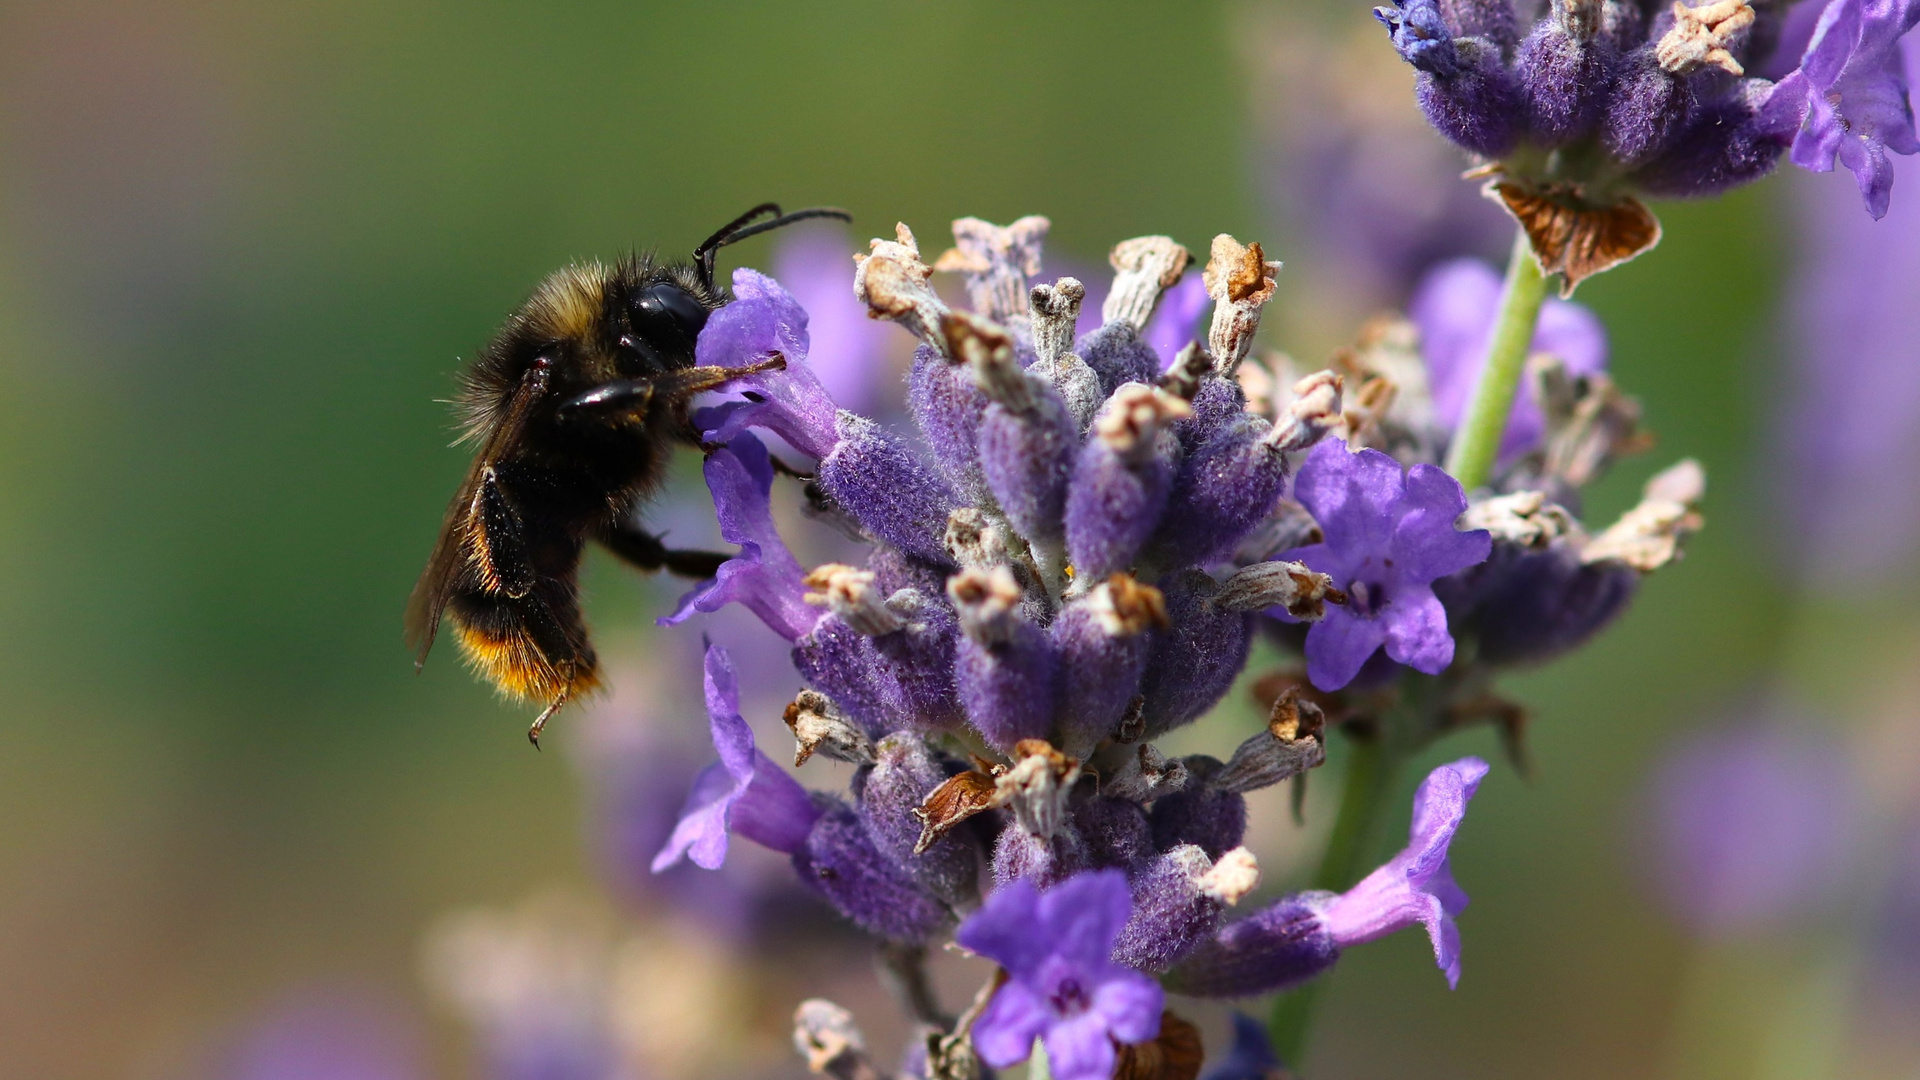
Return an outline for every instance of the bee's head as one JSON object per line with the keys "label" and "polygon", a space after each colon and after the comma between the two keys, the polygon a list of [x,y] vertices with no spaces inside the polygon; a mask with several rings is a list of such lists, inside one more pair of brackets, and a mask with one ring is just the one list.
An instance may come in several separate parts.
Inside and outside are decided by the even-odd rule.
{"label": "bee's head", "polygon": [[614,322],[621,369],[626,377],[641,378],[694,364],[695,343],[710,314],[710,305],[685,284],[667,274],[648,274],[618,296]]}

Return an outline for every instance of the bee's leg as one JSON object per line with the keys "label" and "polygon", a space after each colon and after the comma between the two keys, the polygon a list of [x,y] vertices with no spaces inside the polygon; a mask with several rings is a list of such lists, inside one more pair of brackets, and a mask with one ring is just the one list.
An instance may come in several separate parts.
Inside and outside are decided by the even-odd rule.
{"label": "bee's leg", "polygon": [[665,570],[678,576],[699,580],[714,577],[722,563],[732,558],[731,554],[692,550],[670,549],[659,538],[632,522],[622,520],[599,533],[597,539],[612,552],[638,568],[650,572]]}
{"label": "bee's leg", "polygon": [[540,746],[540,736],[549,719],[565,705],[571,696],[572,690],[570,685],[561,690],[557,698],[539,714],[529,728],[527,733],[530,743],[538,750]]}
{"label": "bee's leg", "polygon": [[563,419],[614,419],[627,417],[646,409],[654,394],[654,383],[646,380],[614,380],[598,385],[557,405],[557,414]]}

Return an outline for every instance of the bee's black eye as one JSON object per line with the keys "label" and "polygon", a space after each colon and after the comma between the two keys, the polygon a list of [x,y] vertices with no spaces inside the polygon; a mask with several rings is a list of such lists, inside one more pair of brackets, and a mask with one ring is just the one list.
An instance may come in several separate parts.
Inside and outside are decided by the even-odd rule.
{"label": "bee's black eye", "polygon": [[632,302],[632,321],[637,332],[662,344],[672,343],[676,350],[690,352],[709,315],[708,308],[688,291],[676,284],[663,282],[647,286],[636,294]]}

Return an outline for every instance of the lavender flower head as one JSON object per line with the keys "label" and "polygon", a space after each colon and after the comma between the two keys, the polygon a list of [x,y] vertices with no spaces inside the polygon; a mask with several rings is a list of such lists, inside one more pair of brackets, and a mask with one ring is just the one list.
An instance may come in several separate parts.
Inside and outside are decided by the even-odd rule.
{"label": "lavender flower head", "polygon": [[1433,581],[1485,560],[1492,547],[1487,530],[1459,531],[1454,524],[1468,507],[1459,483],[1434,466],[1422,464],[1405,468],[1381,451],[1364,449],[1356,453],[1331,440],[1314,449],[1296,482],[1295,497],[1318,521],[1325,540],[1283,554],[1333,579],[1346,592],[1348,603],[1334,608],[1307,633],[1308,676],[1321,690],[1337,690],[1349,683],[1378,649],[1395,661],[1432,675],[1443,671],[1453,660],[1454,642],[1448,631],[1446,610],[1432,590]]}
{"label": "lavender flower head", "polygon": [[1132,900],[1125,876],[1113,870],[1075,876],[1042,894],[1027,880],[1017,880],[997,891],[954,935],[959,944],[1002,965],[1008,976],[972,1029],[981,1060],[999,1069],[1027,1060],[1036,1037],[1045,1043],[1053,1074],[1065,1080],[1105,1080],[1114,1073],[1116,1045],[1152,1040],[1160,1027],[1163,993],[1153,979],[1113,962],[1109,953],[1131,914]]}
{"label": "lavender flower head", "polygon": [[1566,292],[1584,278],[1639,255],[1658,243],[1660,225],[1639,198],[1712,195],[1766,175],[1790,146],[1795,164],[1825,172],[1837,159],[1855,172],[1867,209],[1876,219],[1886,212],[1891,181],[1886,155],[1918,151],[1899,40],[1920,20],[1920,6],[1909,0],[1832,0],[1796,66],[1776,83],[1747,73],[1764,62],[1785,28],[1785,5],[1719,0],[1662,11],[1596,0],[1560,0],[1528,27],[1508,0],[1451,6],[1434,0],[1397,0],[1375,11],[1396,50],[1417,72],[1416,99],[1442,135],[1486,161],[1487,194],[1505,206],[1526,232],[1542,271],[1563,273]]}
{"label": "lavender flower head", "polygon": [[[1164,236],[1118,243],[1097,325],[1078,329],[1087,287],[1071,277],[1036,284],[1045,218],[1000,227],[971,218],[954,223],[956,247],[928,266],[908,228],[874,242],[853,278],[856,296],[918,341],[906,395],[918,442],[840,404],[812,372],[806,310],[774,280],[746,269],[696,345],[701,361],[738,369],[778,355],[786,364],[740,378],[737,398],[696,414],[721,531],[741,549],[670,621],[739,603],[788,642],[801,687],[784,713],[801,763],[825,755],[853,768],[845,796],[808,793],[756,749],[738,710],[724,653],[708,651],[708,706],[720,763],[703,774],[660,861],[719,865],[731,831],[788,854],[801,879],[896,958],[917,956],[947,933],[1005,970],[952,1029],[921,996],[913,1008],[943,1033],[925,1045],[927,1075],[1016,1064],[1042,1039],[1058,1075],[1098,1080],[1127,1062],[1187,1055],[1185,1021],[1162,1023],[1159,985],[1197,996],[1237,997],[1299,985],[1332,967],[1344,949],[1409,926],[1425,926],[1450,984],[1459,977],[1459,891],[1446,852],[1487,764],[1471,757],[1434,770],[1416,796],[1409,848],[1346,892],[1297,892],[1235,918],[1261,877],[1246,841],[1249,793],[1304,775],[1326,759],[1330,724],[1364,734],[1382,701],[1425,703],[1395,734],[1401,754],[1504,707],[1485,689],[1498,668],[1572,646],[1619,613],[1636,577],[1672,559],[1694,518],[1700,471],[1689,463],[1660,476],[1622,523],[1591,536],[1561,504],[1633,443],[1633,410],[1605,380],[1603,338],[1583,310],[1559,306],[1543,336],[1534,411],[1520,419],[1490,489],[1469,494],[1440,468],[1460,385],[1492,319],[1477,269],[1452,267],[1421,312],[1430,340],[1391,329],[1341,356],[1341,367],[1277,385],[1252,350],[1278,267],[1258,245],[1216,236],[1203,273],[1188,278],[1188,250]],[[1284,626],[1307,674],[1271,694],[1267,724],[1221,755],[1167,756],[1155,741],[1207,714],[1235,685],[1259,628]],[[776,527],[777,473],[759,434],[778,435],[810,517],[866,542],[865,555],[806,568]],[[861,1050],[845,1010],[812,1001],[796,1017],[796,1040],[818,1070],[842,1074]],[[962,273],[973,310],[955,310],[930,285],[937,268]]]}

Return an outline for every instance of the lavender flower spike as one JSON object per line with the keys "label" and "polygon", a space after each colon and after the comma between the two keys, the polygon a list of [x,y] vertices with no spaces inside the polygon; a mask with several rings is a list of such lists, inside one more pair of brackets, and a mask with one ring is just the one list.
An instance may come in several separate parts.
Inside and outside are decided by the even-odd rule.
{"label": "lavender flower spike", "polygon": [[1487,530],[1457,531],[1454,523],[1468,505],[1459,482],[1434,465],[1417,464],[1405,470],[1392,458],[1378,450],[1349,451],[1342,440],[1323,440],[1312,452],[1296,480],[1295,498],[1313,514],[1326,540],[1281,555],[1327,575],[1348,594],[1348,604],[1331,608],[1309,631],[1306,642],[1309,679],[1326,692],[1345,687],[1374,653],[1384,647],[1388,658],[1429,674],[1439,674],[1453,661],[1454,647],[1444,609],[1432,590],[1431,582],[1486,560],[1492,548]]}
{"label": "lavender flower spike", "polygon": [[696,778],[677,827],[651,866],[657,874],[686,857],[706,870],[719,869],[725,858],[731,833],[735,832],[768,848],[790,854],[805,849],[810,829],[820,812],[805,789],[755,746],[752,731],[740,714],[735,673],[726,649],[708,644],[705,662],[705,693],[714,745],[721,759]]}
{"label": "lavender flower spike", "polygon": [[1382,937],[1417,922],[1426,925],[1439,967],[1446,974],[1450,987],[1457,987],[1460,974],[1460,940],[1453,918],[1467,906],[1468,898],[1451,877],[1447,850],[1471,799],[1490,768],[1483,759],[1471,756],[1433,770],[1415,793],[1408,847],[1330,904],[1320,915],[1336,944],[1343,948]]}
{"label": "lavender flower spike", "polygon": [[1920,0],[1833,0],[1822,13],[1799,69],[1784,78],[1774,93],[1781,98],[1805,97],[1806,119],[1791,148],[1792,162],[1815,172],[1831,172],[1836,159],[1854,173],[1869,213],[1878,220],[1887,212],[1894,175],[1886,153],[1910,155],[1920,151],[1908,95],[1907,54],[1920,53],[1911,47],[1903,50],[1900,38],[1920,24]]}
{"label": "lavender flower spike", "polygon": [[712,612],[736,601],[758,615],[767,626],[792,642],[811,631],[822,615],[820,609],[806,603],[805,572],[780,538],[773,522],[770,497],[773,473],[767,449],[753,435],[743,433],[709,456],[703,466],[723,537],[741,548],[739,554],[723,563],[714,578],[685,594],[677,611],[659,620],[661,625],[677,625],[698,612]]}
{"label": "lavender flower spike", "polygon": [[983,1061],[1000,1069],[1027,1059],[1036,1038],[1043,1039],[1057,1080],[1109,1080],[1116,1065],[1115,1043],[1135,1044],[1157,1036],[1164,997],[1155,981],[1110,959],[1110,951],[1131,913],[1132,903],[1126,876],[1117,870],[1078,874],[1042,894],[1024,878],[1001,887],[955,934],[958,944],[1000,963],[1010,976],[972,1027],[975,1047]]}

